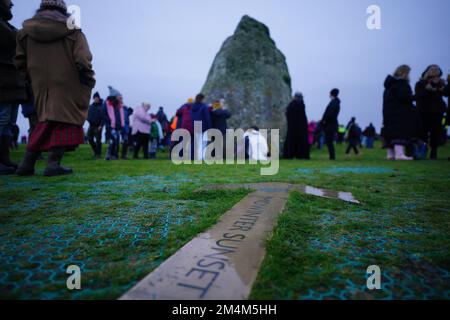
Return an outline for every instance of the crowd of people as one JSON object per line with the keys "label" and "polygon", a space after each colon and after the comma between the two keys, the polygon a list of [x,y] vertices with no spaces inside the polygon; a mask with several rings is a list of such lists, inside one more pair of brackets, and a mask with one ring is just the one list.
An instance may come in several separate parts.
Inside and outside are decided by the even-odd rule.
{"label": "crowd of people", "polygon": [[[107,141],[106,161],[128,159],[128,152],[133,151],[133,159],[138,159],[142,150],[143,159],[154,159],[161,148],[172,148],[171,135],[175,129],[185,129],[201,147],[197,150],[191,149],[191,158],[202,159],[205,145],[204,133],[211,128],[218,129],[226,139],[227,121],[232,116],[223,99],[207,105],[204,94],[199,94],[182,105],[170,121],[161,106],[156,114],[150,114],[151,104],[146,102],[134,109],[126,106],[121,92],[109,85],[109,95],[103,100],[98,92],[93,95],[93,101],[90,105],[91,94],[96,82],[92,65],[92,57],[86,37],[80,29],[69,29],[66,24],[68,18],[67,7],[63,0],[43,0],[35,15],[24,23],[20,31],[9,23],[12,18],[12,0],[0,0],[0,162],[0,175],[15,174],[22,176],[34,175],[36,161],[41,158],[41,152],[48,152],[47,166],[44,173],[47,177],[73,173],[72,169],[63,167],[61,161],[65,153],[74,150],[86,140],[83,126],[86,120],[90,123],[86,136],[95,158],[102,158],[103,141]],[[438,148],[444,141],[444,126],[450,122],[450,113],[443,98],[449,96],[449,79],[444,80],[442,70],[436,65],[431,65],[424,71],[413,92],[410,83],[410,67],[402,65],[391,75],[386,78],[383,106],[383,127],[379,136],[372,123],[363,131],[354,118],[345,126],[339,123],[338,119],[341,109],[340,91],[336,89],[331,90],[329,103],[320,122],[308,122],[304,98],[301,93],[296,93],[286,110],[287,130],[283,153],[285,159],[310,159],[311,147],[326,145],[331,160],[337,159],[335,144],[349,143],[345,154],[353,152],[359,156],[361,147],[373,148],[375,139],[381,137],[389,160],[425,159],[429,148],[431,160],[438,157]],[[10,145],[15,146],[18,136],[16,121],[20,104],[24,115],[29,121],[29,137],[22,163],[18,165],[10,160]],[[246,133],[245,156],[257,160],[263,160],[271,155],[266,142],[256,125]],[[201,123],[200,133],[194,130],[194,123]]]}
{"label": "crowd of people", "polygon": [[[87,133],[88,141],[92,148],[95,158],[102,158],[102,134],[105,133],[105,139],[108,143],[106,160],[126,160],[129,149],[133,154],[133,159],[139,159],[139,155],[142,151],[144,159],[155,159],[158,151],[172,148],[171,133],[177,129],[184,129],[194,136],[194,121],[202,123],[202,133],[210,129],[216,129],[225,135],[228,126],[226,121],[231,117],[231,113],[227,110],[224,100],[218,101],[209,106],[203,102],[204,98],[202,94],[197,95],[195,100],[191,98],[177,110],[176,115],[169,120],[162,106],[156,114],[149,113],[152,104],[145,102],[135,109],[126,107],[123,103],[123,96],[119,91],[110,86],[109,95],[104,102],[97,91],[93,97],[94,102],[90,105],[87,119],[89,126]],[[203,136],[193,137],[201,140]],[[134,119],[129,120],[132,114]],[[203,145],[203,140],[199,143]]]}
{"label": "crowd of people", "polygon": [[428,66],[417,83],[413,92],[410,83],[410,67],[404,64],[396,69],[394,73],[386,78],[383,99],[383,126],[379,136],[372,123],[362,131],[355,118],[351,119],[347,126],[339,125],[338,118],[341,108],[338,89],[333,89],[330,93],[330,102],[320,122],[308,122],[305,110],[305,103],[301,93],[297,93],[287,109],[286,115],[288,124],[288,133],[285,141],[284,158],[310,159],[310,146],[317,145],[320,150],[324,143],[327,145],[331,161],[336,159],[335,143],[340,144],[347,140],[348,144],[345,154],[349,155],[353,149],[355,154],[360,154],[359,148],[364,146],[369,149],[374,148],[374,141],[378,137],[382,140],[383,148],[387,149],[387,160],[418,160],[428,158],[437,159],[439,146],[445,144],[447,137],[447,127],[450,123],[450,112],[443,97],[450,97],[450,79],[444,80],[441,68],[436,65]]}
{"label": "crowd of people", "polygon": [[326,109],[321,121],[317,122],[314,121],[308,122],[306,113],[304,99],[302,93],[296,93],[286,112],[288,131],[285,142],[283,155],[285,159],[310,159],[310,155],[311,147],[316,146],[319,150],[326,144],[329,154],[330,160],[335,160],[336,156],[335,143],[340,144],[347,140],[348,144],[345,154],[349,155],[353,149],[356,156],[360,154],[359,148],[363,146],[368,149],[374,148],[374,142],[378,137],[376,130],[372,123],[363,131],[356,121],[354,116],[346,126],[339,124],[338,117],[341,109],[339,95],[339,89],[333,89],[330,93],[330,102]]}

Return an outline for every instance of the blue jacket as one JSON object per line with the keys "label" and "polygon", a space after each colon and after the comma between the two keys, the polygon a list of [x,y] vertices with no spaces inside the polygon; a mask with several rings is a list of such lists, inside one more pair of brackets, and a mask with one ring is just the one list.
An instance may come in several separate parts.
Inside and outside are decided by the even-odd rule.
{"label": "blue jacket", "polygon": [[100,101],[102,102],[98,105],[94,103],[89,106],[89,108],[87,120],[91,126],[96,127],[103,126],[104,122],[103,115],[103,100]]}
{"label": "blue jacket", "polygon": [[192,120],[195,125],[195,121],[201,121],[202,123],[202,131],[204,132],[212,128],[211,116],[209,111],[208,106],[202,103],[194,103],[192,106]]}

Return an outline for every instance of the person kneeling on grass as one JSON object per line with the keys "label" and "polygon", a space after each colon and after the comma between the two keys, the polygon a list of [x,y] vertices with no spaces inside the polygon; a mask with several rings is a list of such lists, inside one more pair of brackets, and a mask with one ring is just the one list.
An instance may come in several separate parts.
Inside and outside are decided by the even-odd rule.
{"label": "person kneeling on grass", "polygon": [[95,85],[94,71],[92,69],[92,56],[86,38],[80,29],[68,29],[66,22],[68,18],[66,3],[62,0],[42,0],[40,8],[32,19],[25,21],[17,37],[18,41],[15,62],[18,69],[29,77],[31,81],[39,122],[32,133],[23,162],[17,171],[17,175],[24,176],[33,175],[36,161],[41,151],[48,151],[48,165],[44,172],[44,176],[56,176],[74,173],[71,169],[63,168],[60,163],[65,151],[73,151],[80,144],[84,142],[84,135],[82,126],[87,118],[87,113],[92,89]]}
{"label": "person kneeling on grass", "polygon": [[[262,161],[267,161],[270,156],[268,144],[266,138],[260,132],[259,128],[256,126],[252,126],[244,135],[245,156],[245,160]],[[238,157],[240,152],[238,150]]]}

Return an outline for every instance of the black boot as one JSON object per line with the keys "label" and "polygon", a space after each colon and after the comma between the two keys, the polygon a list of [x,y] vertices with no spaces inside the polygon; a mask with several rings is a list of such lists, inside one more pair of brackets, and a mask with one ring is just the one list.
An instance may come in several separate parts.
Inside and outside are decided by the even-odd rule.
{"label": "black boot", "polygon": [[72,174],[73,170],[69,168],[65,168],[60,165],[61,160],[64,154],[65,149],[63,148],[57,147],[59,148],[53,148],[49,150],[48,157],[48,165],[44,172],[44,176],[49,177],[64,175]]}
{"label": "black boot", "polygon": [[34,175],[35,171],[35,166],[36,162],[41,154],[40,152],[34,152],[26,151],[25,155],[24,156],[23,161],[15,173],[19,176],[30,176]]}
{"label": "black boot", "polygon": [[12,167],[15,171],[18,167],[19,166],[15,163],[11,162],[10,157],[10,148],[11,138],[10,136],[3,135],[0,139],[0,164],[1,164],[6,167]]}
{"label": "black boot", "polygon": [[100,160],[102,153],[102,144],[103,143],[99,142],[97,144],[97,154],[96,152],[97,158],[99,158]]}

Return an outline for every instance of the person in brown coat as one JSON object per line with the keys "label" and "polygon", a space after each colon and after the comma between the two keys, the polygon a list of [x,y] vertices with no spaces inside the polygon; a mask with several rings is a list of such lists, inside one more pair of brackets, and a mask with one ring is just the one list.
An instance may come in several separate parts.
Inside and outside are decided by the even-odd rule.
{"label": "person in brown coat", "polygon": [[49,151],[48,164],[44,176],[53,176],[73,173],[71,169],[63,168],[60,163],[65,151],[72,151],[80,144],[84,142],[84,133],[82,127],[87,118],[89,104],[92,89],[95,85],[94,71],[92,69],[92,56],[86,38],[80,29],[68,29],[67,22],[68,17],[66,5],[63,0],[42,0],[41,6],[34,17],[24,22],[23,28],[18,35],[18,43],[15,61],[18,69],[27,74],[33,90],[39,122],[31,135],[23,163],[16,173],[21,176],[34,174],[34,168],[39,152]]}
{"label": "person in brown coat", "polygon": [[443,73],[439,66],[435,65],[430,65],[424,72],[420,81],[416,83],[415,92],[418,111],[419,109],[423,129],[422,138],[426,143],[430,142],[431,151],[430,156],[431,159],[437,159],[438,146],[443,142],[441,138],[443,129],[443,125],[442,121],[444,117],[444,113],[447,111],[447,107],[443,97],[448,95],[445,81],[442,77]]}
{"label": "person in brown coat", "polygon": [[11,10],[13,6],[10,0],[0,0],[0,175],[14,174],[17,168],[17,164],[13,163],[10,159],[10,143],[13,134],[12,129],[16,123],[18,112],[18,105],[27,99],[27,93],[24,79],[14,65],[14,59],[16,48],[16,43],[17,29],[7,22],[13,18]]}

